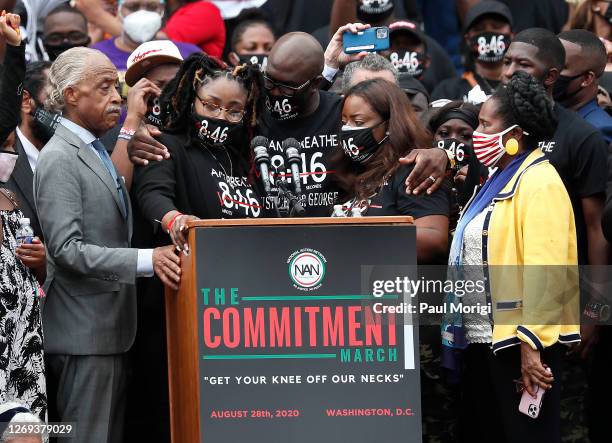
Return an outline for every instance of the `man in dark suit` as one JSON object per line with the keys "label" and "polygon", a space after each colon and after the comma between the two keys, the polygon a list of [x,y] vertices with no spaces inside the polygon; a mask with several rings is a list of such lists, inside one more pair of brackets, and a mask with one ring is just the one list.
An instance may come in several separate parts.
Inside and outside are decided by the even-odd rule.
{"label": "man in dark suit", "polygon": [[49,140],[51,133],[39,122],[34,117],[36,110],[41,107],[46,99],[46,88],[48,80],[48,72],[51,62],[35,62],[28,65],[23,83],[23,91],[20,118],[20,123],[16,130],[15,150],[19,155],[14,171],[6,186],[16,194],[24,216],[30,219],[30,224],[36,236],[42,239],[43,237],[35,207],[33,191],[33,178],[39,152]]}
{"label": "man in dark suit", "polygon": [[45,283],[46,297],[42,311],[45,336],[45,351],[49,364],[47,376],[52,378],[57,387],[57,407],[60,421],[76,423],[77,435],[68,442],[106,443],[122,441],[129,367],[127,352],[133,344],[136,330],[136,278],[157,275],[168,286],[176,288],[179,281],[180,261],[172,246],[153,249],[131,249],[132,225],[132,211],[128,193],[123,180],[113,165],[100,137],[118,122],[120,115],[121,98],[115,88],[118,78],[117,71],[109,59],[97,50],[79,47],[70,49],[59,56],[50,68],[49,75],[50,90],[46,103],[53,112],[62,113],[62,120],[51,139],[41,152],[34,176],[34,197],[42,231],[47,244],[47,278]]}

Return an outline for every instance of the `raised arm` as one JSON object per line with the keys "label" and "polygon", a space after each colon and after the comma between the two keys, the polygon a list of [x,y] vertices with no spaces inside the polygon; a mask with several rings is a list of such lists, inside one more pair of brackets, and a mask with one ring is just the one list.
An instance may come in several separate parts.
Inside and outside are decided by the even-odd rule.
{"label": "raised arm", "polygon": [[22,94],[22,84],[25,74],[25,45],[22,45],[19,29],[20,23],[20,16],[13,14],[0,15],[0,42],[6,42],[6,51],[3,68],[0,79],[0,145],[4,142],[10,133],[14,131],[19,121],[19,113],[21,108]]}

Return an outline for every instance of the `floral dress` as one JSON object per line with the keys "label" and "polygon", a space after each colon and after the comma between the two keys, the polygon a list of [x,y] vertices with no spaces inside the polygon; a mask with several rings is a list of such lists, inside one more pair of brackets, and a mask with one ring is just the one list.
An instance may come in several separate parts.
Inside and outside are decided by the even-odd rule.
{"label": "floral dress", "polygon": [[24,216],[19,209],[9,211],[0,209],[0,216],[3,236],[0,251],[0,404],[12,401],[19,402],[46,422],[47,402],[43,355],[43,333],[39,298],[40,288],[35,278],[28,268],[15,256],[17,245],[15,234],[19,226],[19,220]]}

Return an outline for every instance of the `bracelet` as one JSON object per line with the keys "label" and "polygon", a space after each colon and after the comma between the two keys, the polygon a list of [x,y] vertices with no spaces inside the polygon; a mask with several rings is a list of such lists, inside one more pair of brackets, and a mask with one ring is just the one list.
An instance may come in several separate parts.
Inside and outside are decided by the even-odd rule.
{"label": "bracelet", "polygon": [[132,138],[132,136],[122,133],[121,132],[118,136],[118,139],[122,139],[128,141],[130,141]]}
{"label": "bracelet", "polygon": [[167,226],[167,231],[170,231],[173,225],[178,217],[183,215],[185,215],[179,212],[170,220],[170,221]]}
{"label": "bracelet", "polygon": [[131,137],[135,135],[136,131],[136,130],[130,128],[122,127],[119,133],[127,135]]}

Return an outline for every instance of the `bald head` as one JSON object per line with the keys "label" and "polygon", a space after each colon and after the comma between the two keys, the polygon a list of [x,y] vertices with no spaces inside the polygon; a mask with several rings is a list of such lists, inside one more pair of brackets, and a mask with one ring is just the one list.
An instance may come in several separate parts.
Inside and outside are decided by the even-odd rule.
{"label": "bald head", "polygon": [[266,71],[276,80],[280,82],[300,84],[312,79],[321,74],[324,66],[324,53],[323,49],[316,39],[307,33],[299,32],[293,32],[284,35],[275,43],[269,55]]}

